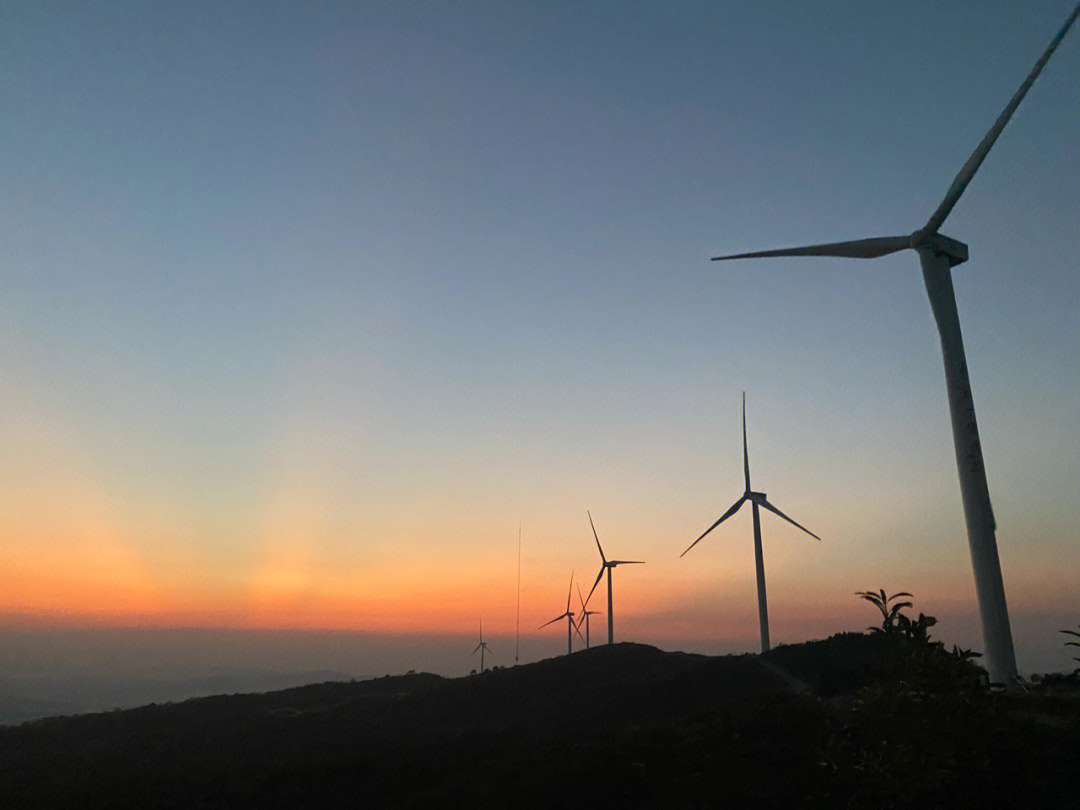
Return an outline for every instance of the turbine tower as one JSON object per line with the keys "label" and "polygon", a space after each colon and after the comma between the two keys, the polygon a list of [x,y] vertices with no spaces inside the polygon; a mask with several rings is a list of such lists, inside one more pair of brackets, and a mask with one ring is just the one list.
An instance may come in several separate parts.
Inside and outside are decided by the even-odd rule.
{"label": "turbine tower", "polygon": [[959,479],[989,672],[991,682],[1013,685],[1017,680],[1015,656],[995,534],[996,525],[991,506],[950,269],[968,259],[967,246],[938,232],[1020,103],[1080,13],[1078,3],[1014,95],[954,179],[945,196],[924,226],[909,235],[882,237],[714,257],[718,260],[767,257],[815,256],[872,259],[910,248],[918,253],[924,281],[940,337]]}
{"label": "turbine tower", "polygon": [[572,654],[572,634],[575,628],[574,619],[574,613],[570,611],[570,602],[573,586],[573,572],[572,572],[570,588],[568,591],[568,596],[566,610],[564,613],[541,625],[541,629],[562,619],[567,619],[568,623],[567,628],[568,650],[568,654]]}
{"label": "turbine tower", "polygon": [[480,622],[480,641],[478,645],[474,650],[470,656],[470,658],[474,656],[478,650],[481,655],[481,666],[480,670],[481,674],[485,671],[484,658],[485,652],[491,652],[483,639],[482,626],[482,616]]}
{"label": "turbine tower", "polygon": [[745,502],[749,501],[752,506],[760,634],[762,652],[767,652],[770,648],[768,616],[759,511],[760,507],[772,512],[819,541],[819,537],[783,513],[768,501],[765,493],[752,491],[750,480],[746,427],[745,402],[745,392],[743,392],[742,407],[745,490],[743,495],[711,526],[696,539],[679,557],[683,556],[722,522],[736,513]]}
{"label": "turbine tower", "polygon": [[645,564],[641,561],[607,560],[601,546],[591,517],[591,513],[587,512],[588,517],[601,558],[602,564],[597,577],[588,596],[585,600],[585,605],[587,605],[595,589],[607,571],[608,609],[608,644],[613,644],[613,608],[612,585],[612,570],[619,565],[632,564]]}
{"label": "turbine tower", "polygon": [[589,617],[592,615],[600,615],[600,612],[588,610],[585,600],[582,597],[580,587],[578,587],[579,599],[581,606],[581,610],[577,623],[579,628],[583,617],[585,626],[585,634],[584,639],[587,650],[590,646],[590,624]]}
{"label": "turbine tower", "polygon": [[517,603],[514,664],[517,666],[519,662],[520,634],[520,605],[521,583],[521,526],[519,523],[518,553],[517,566]]}

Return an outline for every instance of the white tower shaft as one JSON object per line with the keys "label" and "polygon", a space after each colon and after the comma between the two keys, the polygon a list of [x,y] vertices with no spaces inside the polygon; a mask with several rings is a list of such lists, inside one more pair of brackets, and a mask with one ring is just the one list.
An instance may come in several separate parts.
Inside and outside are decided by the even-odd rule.
{"label": "white tower shaft", "polygon": [[995,521],[993,516],[952,281],[949,257],[928,247],[918,249],[926,288],[940,335],[958,472],[990,678],[992,682],[1009,684],[1016,683],[1017,672],[1011,631],[995,534]]}
{"label": "white tower shaft", "polygon": [[613,609],[612,576],[612,566],[607,566],[608,618],[608,645],[613,644]]}
{"label": "white tower shaft", "polygon": [[758,503],[755,499],[752,503],[752,509],[755,551],[755,558],[761,646],[761,652],[767,652],[770,648],[770,642],[766,590],[763,556],[763,550]]}

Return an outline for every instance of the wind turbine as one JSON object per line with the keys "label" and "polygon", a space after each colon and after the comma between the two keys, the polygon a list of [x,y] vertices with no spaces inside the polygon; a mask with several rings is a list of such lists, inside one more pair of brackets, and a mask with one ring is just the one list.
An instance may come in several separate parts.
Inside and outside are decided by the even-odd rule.
{"label": "wind turbine", "polygon": [[581,610],[577,624],[580,628],[581,619],[584,618],[585,630],[585,634],[584,639],[587,650],[590,646],[590,624],[589,617],[592,615],[600,615],[600,612],[588,610],[585,600],[582,597],[580,587],[578,587],[579,601],[581,604]]}
{"label": "wind turbine", "polygon": [[541,629],[562,619],[567,619],[568,623],[567,627],[568,649],[568,654],[572,654],[572,634],[575,628],[574,619],[574,613],[570,611],[570,602],[573,586],[573,572],[572,572],[570,588],[568,592],[566,611],[562,614],[542,625]]}
{"label": "wind turbine", "polygon": [[722,522],[736,513],[745,502],[749,501],[752,507],[759,616],[761,651],[766,653],[770,648],[767,604],[759,511],[760,507],[772,512],[819,541],[819,537],[783,513],[768,501],[765,493],[753,491],[750,483],[745,410],[745,392],[743,392],[742,409],[745,490],[743,495],[711,526],[690,545],[679,557],[683,556]]}
{"label": "wind turbine", "polygon": [[489,648],[483,639],[482,626],[482,617],[480,620],[480,642],[470,656],[470,658],[474,656],[478,650],[481,655],[481,668],[480,670],[481,674],[485,671],[484,662],[484,657],[485,651],[490,652]]}
{"label": "wind turbine", "polygon": [[587,605],[595,589],[607,571],[608,609],[608,644],[613,644],[613,612],[612,589],[612,570],[619,565],[632,564],[645,564],[641,561],[607,560],[601,546],[591,517],[591,513],[587,511],[588,518],[593,532],[602,561],[601,568],[589,594],[585,601],[585,605]]}
{"label": "wind turbine", "polygon": [[1080,13],[1078,3],[1015,94],[954,179],[945,196],[924,226],[909,235],[882,237],[714,257],[714,260],[768,257],[815,256],[872,259],[910,248],[918,253],[925,284],[941,341],[955,452],[990,679],[995,683],[1016,684],[1017,670],[995,534],[996,525],[991,506],[950,269],[968,259],[967,245],[938,233],[940,228],[969,184],[1006,124]]}

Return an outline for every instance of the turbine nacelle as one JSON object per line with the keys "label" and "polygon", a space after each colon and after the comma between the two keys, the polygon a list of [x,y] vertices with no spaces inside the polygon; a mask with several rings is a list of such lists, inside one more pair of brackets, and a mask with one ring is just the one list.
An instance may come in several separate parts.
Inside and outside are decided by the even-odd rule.
{"label": "turbine nacelle", "polygon": [[572,622],[575,612],[568,611],[541,625],[539,629],[541,629],[547,626],[563,619],[570,619]]}
{"label": "turbine nacelle", "polygon": [[969,257],[968,246],[964,243],[938,233],[931,233],[922,228],[912,233],[908,239],[910,248],[918,251],[930,248],[936,255],[944,255],[948,257],[950,266],[955,266],[966,262]]}

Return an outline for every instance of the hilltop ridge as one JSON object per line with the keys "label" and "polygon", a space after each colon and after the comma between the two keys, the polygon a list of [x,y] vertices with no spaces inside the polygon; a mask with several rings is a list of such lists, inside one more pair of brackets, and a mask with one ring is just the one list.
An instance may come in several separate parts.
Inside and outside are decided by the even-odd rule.
{"label": "hilltop ridge", "polygon": [[[270,693],[210,697],[93,715],[47,719],[0,731],[0,806],[225,807],[448,807],[469,804],[494,807],[578,807],[603,801],[626,807],[700,806],[833,807],[859,798],[884,807],[929,806],[948,798],[952,806],[1046,806],[1080,795],[1080,729],[1076,700],[998,695],[949,674],[937,687],[909,676],[896,679],[865,661],[885,661],[889,639],[846,633],[825,641],[777,648],[767,655],[709,656],[667,652],[644,645],[624,643],[457,679],[421,674],[309,685]],[[1036,709],[1060,721],[1049,724],[1022,719]]]}

